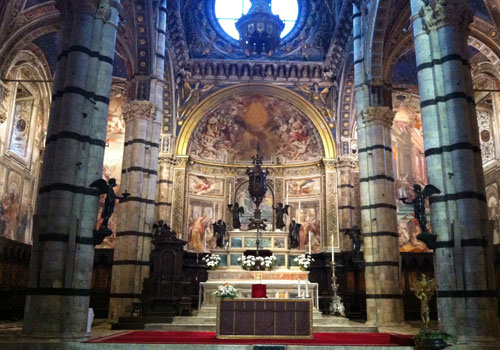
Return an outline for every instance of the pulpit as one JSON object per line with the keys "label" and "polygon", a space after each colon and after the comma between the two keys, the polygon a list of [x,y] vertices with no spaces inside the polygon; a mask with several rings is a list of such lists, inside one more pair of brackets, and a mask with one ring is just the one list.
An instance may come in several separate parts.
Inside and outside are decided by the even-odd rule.
{"label": "pulpit", "polygon": [[217,338],[222,339],[240,338],[255,339],[265,338],[308,339],[313,339],[312,324],[312,301],[308,299],[250,299],[222,299],[218,302],[217,311]]}

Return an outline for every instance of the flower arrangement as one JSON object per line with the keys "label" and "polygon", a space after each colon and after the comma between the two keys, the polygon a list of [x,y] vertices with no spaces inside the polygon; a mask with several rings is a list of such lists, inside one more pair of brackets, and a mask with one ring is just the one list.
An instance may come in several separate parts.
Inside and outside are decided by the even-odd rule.
{"label": "flower arrangement", "polygon": [[233,286],[226,282],[223,286],[219,286],[217,290],[213,293],[218,297],[223,298],[236,298],[239,292],[238,289],[234,288]]}
{"label": "flower arrangement", "polygon": [[302,254],[294,258],[294,261],[297,262],[300,267],[301,270],[307,270],[310,268],[311,264],[314,260],[309,254]]}
{"label": "flower arrangement", "polygon": [[205,256],[202,258],[202,262],[203,260],[207,266],[207,268],[211,270],[215,270],[220,263],[221,259],[221,258],[219,255],[215,254],[210,254]]}
{"label": "flower arrangement", "polygon": [[248,255],[248,256],[243,255],[243,256],[238,258],[238,260],[240,263],[243,269],[248,270],[250,270],[256,267],[256,262],[257,264],[256,257],[252,255]]}
{"label": "flower arrangement", "polygon": [[243,256],[238,259],[243,269],[248,270],[269,270],[273,268],[275,264],[276,260],[276,256],[270,256],[264,257],[258,256],[256,257],[252,255],[246,255],[248,256]]}

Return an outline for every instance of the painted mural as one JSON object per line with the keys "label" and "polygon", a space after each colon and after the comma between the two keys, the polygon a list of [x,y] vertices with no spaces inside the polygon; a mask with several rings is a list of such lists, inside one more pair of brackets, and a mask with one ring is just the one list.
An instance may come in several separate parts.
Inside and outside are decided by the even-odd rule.
{"label": "painted mural", "polygon": [[[122,115],[122,107],[126,100],[124,95],[120,94],[115,94],[110,100],[108,116],[108,121],[106,139],[106,146],[103,164],[103,178],[108,181],[109,179],[114,178],[117,180],[117,184],[120,185],[122,177],[122,163],[125,135],[125,124]],[[115,210],[109,222],[109,228],[113,231],[113,235],[105,238],[102,244],[97,246],[97,248],[114,248],[114,242],[117,229],[117,220],[119,216],[119,206],[115,205]],[[104,205],[105,196],[100,197],[97,227],[99,227],[101,219],[100,218],[101,212]],[[118,194],[123,188],[117,186],[114,191]]]}
{"label": "painted mural", "polygon": [[321,142],[311,121],[288,102],[275,97],[253,95],[251,96],[236,96],[223,102],[216,108],[205,115],[197,126],[191,139],[189,147],[189,155],[195,158],[221,163],[236,163],[240,161],[249,161],[253,155],[256,145],[260,142],[264,159],[270,161],[288,163],[319,160],[322,156]]}
{"label": "painted mural", "polygon": [[189,193],[197,195],[218,196],[222,196],[224,189],[224,179],[219,179],[198,175],[190,175],[188,189],[189,187]]}
{"label": "painted mural", "polygon": [[[240,218],[241,224],[241,230],[248,230],[248,226],[250,222],[250,219],[254,217],[255,206],[250,195],[248,191],[248,181],[239,186],[237,189],[235,200],[238,204],[244,208],[244,214],[242,214]],[[261,218],[266,220],[266,230],[273,230],[273,199],[272,194],[270,190],[268,190],[260,206],[261,212]]]}
{"label": "painted mural", "polygon": [[190,198],[188,204],[188,217],[187,230],[188,234],[187,239],[188,242],[187,249],[191,251],[202,252],[208,252],[216,247],[216,239],[214,235],[212,223],[221,217],[222,207],[221,203],[199,198]]}
{"label": "painted mural", "polygon": [[286,192],[288,196],[293,197],[297,197],[317,195],[321,195],[321,181],[319,177],[315,178],[302,179],[294,180],[296,179],[287,181],[286,186]]}
{"label": "painted mural", "polygon": [[31,243],[31,218],[33,214],[30,203],[23,203],[22,186],[22,180],[21,176],[14,172],[10,172],[8,179],[8,187],[1,198],[0,207],[0,231],[4,237],[24,243]]}
{"label": "painted mural", "polygon": [[500,203],[499,198],[498,185],[495,183],[486,187],[486,192],[488,211],[488,219],[493,222],[493,244],[500,244]]}
{"label": "painted mural", "polygon": [[309,240],[308,235],[311,231],[311,251],[314,253],[319,253],[321,249],[320,223],[321,213],[319,200],[317,201],[310,201],[290,202],[290,221],[292,219],[301,224],[299,235],[299,244],[298,249],[303,250],[309,250]]}
{"label": "painted mural", "polygon": [[31,122],[32,114],[32,110],[34,101],[35,100],[31,99],[26,100],[16,101],[15,109],[14,111],[12,128],[10,142],[9,146],[9,150],[22,157],[26,157],[28,149],[28,144],[30,133]]}

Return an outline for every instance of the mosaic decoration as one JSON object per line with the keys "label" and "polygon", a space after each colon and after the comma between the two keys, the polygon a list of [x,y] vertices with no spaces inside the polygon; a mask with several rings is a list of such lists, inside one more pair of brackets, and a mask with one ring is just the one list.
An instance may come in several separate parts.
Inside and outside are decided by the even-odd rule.
{"label": "mosaic decoration", "polygon": [[239,162],[250,161],[257,143],[260,142],[265,161],[292,163],[319,160],[322,156],[321,142],[311,121],[288,102],[275,97],[253,95],[251,96],[236,96],[225,101],[213,110],[207,113],[197,126],[193,134],[189,147],[189,156],[200,160],[231,164]]}

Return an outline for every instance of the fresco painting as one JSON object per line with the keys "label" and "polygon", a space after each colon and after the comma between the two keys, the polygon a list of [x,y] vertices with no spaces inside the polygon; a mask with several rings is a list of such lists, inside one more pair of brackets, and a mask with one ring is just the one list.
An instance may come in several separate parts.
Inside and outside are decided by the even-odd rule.
{"label": "fresco painting", "polygon": [[190,175],[189,180],[189,193],[197,195],[219,196],[223,196],[224,186],[224,180],[198,175]]}
{"label": "fresco painting", "polygon": [[499,198],[498,185],[495,183],[486,187],[486,192],[488,211],[488,219],[493,222],[493,244],[500,244],[500,203]]}
{"label": "fresco painting", "polygon": [[195,129],[189,147],[189,154],[194,158],[222,163],[249,162],[259,141],[265,161],[290,163],[317,160],[322,157],[321,143],[314,126],[310,120],[289,103],[276,97],[254,95],[250,96],[238,96],[225,100],[216,108],[205,115]]}
{"label": "fresco painting", "polygon": [[26,100],[20,100],[16,102],[13,119],[11,136],[10,141],[9,150],[22,157],[26,157],[28,152],[28,139],[29,141],[31,123],[33,103],[34,103],[32,99]]}
{"label": "fresco painting", "polygon": [[417,219],[414,217],[412,213],[407,213],[398,219],[398,230],[400,250],[402,252],[430,252],[426,245],[421,241],[417,239],[418,234],[420,234],[421,230]]}
{"label": "fresco painting", "polygon": [[297,249],[302,250],[308,250],[308,233],[311,232],[311,253],[319,253],[321,249],[320,222],[321,215],[320,208],[320,201],[302,201],[300,202],[290,202],[290,218],[301,224],[299,235],[299,245]]}
{"label": "fresco painting", "polygon": [[296,179],[287,181],[286,186],[286,193],[291,197],[298,197],[316,195],[321,195],[321,181],[319,177],[315,178],[302,179],[294,180]]}
{"label": "fresco painting", "polygon": [[216,238],[214,235],[212,223],[221,217],[221,204],[212,200],[190,198],[188,204],[187,242],[188,241],[187,249],[191,251],[200,252],[208,252],[216,247]]}

